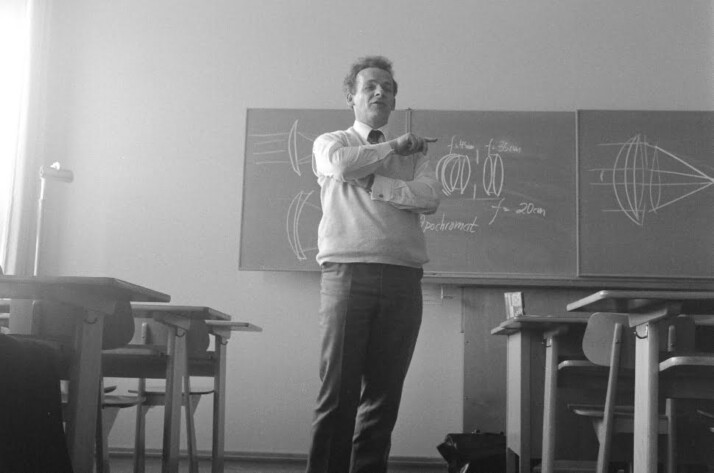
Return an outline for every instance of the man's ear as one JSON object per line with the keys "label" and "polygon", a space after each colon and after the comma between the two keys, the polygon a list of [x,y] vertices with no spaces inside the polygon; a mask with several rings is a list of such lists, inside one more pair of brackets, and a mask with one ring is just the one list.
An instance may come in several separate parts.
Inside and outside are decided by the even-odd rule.
{"label": "man's ear", "polygon": [[349,108],[352,108],[354,105],[353,95],[350,93],[348,93],[346,97],[346,102]]}

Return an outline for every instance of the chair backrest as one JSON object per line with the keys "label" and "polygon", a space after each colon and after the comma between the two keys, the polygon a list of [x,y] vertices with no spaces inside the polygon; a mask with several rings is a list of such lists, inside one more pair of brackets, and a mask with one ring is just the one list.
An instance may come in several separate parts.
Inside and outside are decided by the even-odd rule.
{"label": "chair backrest", "polygon": [[[78,317],[82,317],[86,310],[58,302],[42,301],[34,301],[32,308],[33,316],[36,320],[38,335],[53,338],[72,338],[74,331],[74,320]],[[102,340],[102,349],[110,349],[126,345],[131,339],[135,329],[134,319],[131,315],[131,304],[127,301],[117,303],[113,314],[104,317],[104,322]]]}
{"label": "chair backrest", "polygon": [[[134,344],[147,344],[166,345],[168,337],[169,328],[165,325],[151,318],[146,318],[140,317],[135,319],[136,328],[131,343]],[[187,334],[186,347],[189,356],[194,356],[206,353],[210,344],[210,338],[208,328],[203,320],[192,320]]]}
{"label": "chair backrest", "polygon": [[[622,333],[620,339],[620,358],[619,363],[621,368],[634,369],[635,363],[635,347],[636,337],[634,329],[630,328],[627,314],[617,313],[595,313],[589,318],[582,344],[583,351],[590,362],[603,366],[610,366],[610,360],[613,342],[613,334],[618,324],[622,326]],[[660,352],[665,355],[690,351],[694,348],[695,328],[694,320],[684,315],[664,321],[658,325],[660,332]]]}
{"label": "chair backrest", "polygon": [[620,367],[634,369],[635,363],[635,337],[628,324],[628,318],[626,314],[612,313],[595,313],[589,317],[582,344],[583,352],[590,362],[603,366],[611,366],[611,355],[614,341],[613,336],[617,325],[621,325],[620,348]]}

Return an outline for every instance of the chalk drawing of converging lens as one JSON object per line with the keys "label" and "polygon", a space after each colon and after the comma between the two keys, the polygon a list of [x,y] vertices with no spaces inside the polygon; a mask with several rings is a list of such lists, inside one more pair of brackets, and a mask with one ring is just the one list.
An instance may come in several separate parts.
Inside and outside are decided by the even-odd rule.
{"label": "chalk drawing of converging lens", "polygon": [[[472,171],[471,158],[466,155],[452,152],[440,158],[436,166],[436,174],[441,183],[443,193],[448,196],[456,193],[464,194],[468,187],[471,179]],[[488,197],[499,197],[502,193],[504,182],[504,165],[501,156],[497,153],[489,153],[484,161],[482,172],[482,183],[484,191]],[[475,161],[478,165],[479,159],[478,152]],[[474,183],[474,195],[476,186]]]}
{"label": "chalk drawing of converging lens", "polygon": [[[685,161],[680,157],[656,145],[650,144],[639,133],[623,143],[613,143],[619,147],[613,168],[590,169],[599,174],[599,178],[591,184],[607,186],[611,188],[618,206],[614,211],[623,213],[629,220],[638,225],[644,225],[646,213],[655,213],[659,210],[682,200],[714,184],[714,179]],[[601,145],[614,145],[604,143]]]}
{"label": "chalk drawing of converging lens", "polygon": [[471,164],[468,156],[463,154],[449,153],[438,160],[436,167],[437,178],[441,181],[443,193],[448,196],[455,192],[464,193],[469,183],[471,175]]}
{"label": "chalk drawing of converging lens", "polygon": [[[300,166],[311,162],[311,158],[312,142],[314,138],[298,131],[298,120],[295,120],[288,132],[251,134],[248,136],[256,138],[251,154],[255,157],[255,164],[261,165],[272,164],[277,164],[282,165],[289,164],[298,176],[302,175]],[[306,155],[300,156],[299,148],[303,141],[309,142],[309,148],[310,152]]]}
{"label": "chalk drawing of converging lens", "polygon": [[[288,209],[286,220],[286,231],[288,242],[292,251],[299,260],[307,260],[306,252],[317,250],[316,233],[317,223],[308,218],[305,212],[307,210],[314,210],[312,220],[319,221],[322,211],[319,205],[310,202],[310,198],[315,191],[300,191],[292,200]],[[304,245],[305,236],[309,237],[313,244],[309,246]]]}
{"label": "chalk drawing of converging lens", "polygon": [[504,171],[503,160],[499,154],[489,154],[484,161],[483,174],[482,172],[483,186],[484,190],[487,195],[496,197],[500,196],[503,188],[504,180]]}

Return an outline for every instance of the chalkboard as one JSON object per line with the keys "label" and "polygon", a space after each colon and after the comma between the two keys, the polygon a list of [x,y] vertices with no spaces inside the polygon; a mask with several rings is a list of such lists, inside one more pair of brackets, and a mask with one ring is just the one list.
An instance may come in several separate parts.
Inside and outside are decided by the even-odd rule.
{"label": "chalkboard", "polygon": [[414,111],[411,116],[412,130],[419,135],[438,138],[438,142],[430,146],[430,152],[443,188],[442,202],[436,214],[422,217],[422,227],[426,234],[430,263],[425,267],[425,271],[501,276],[574,276],[576,264],[575,219],[575,114],[568,112],[538,112]]}
{"label": "chalkboard", "polygon": [[[321,215],[319,187],[311,166],[312,145],[315,138],[325,132],[348,128],[354,123],[354,113],[350,109],[338,110],[249,109],[247,112],[239,269],[248,270],[320,270],[315,260],[317,252],[317,230]],[[394,111],[390,118],[390,131],[399,135],[406,130],[406,112]]]}
{"label": "chalkboard", "polygon": [[678,111],[579,111],[578,115],[579,181],[579,271],[580,275],[711,278],[714,272],[714,146],[714,113]]}
{"label": "chalkboard", "polygon": [[[396,135],[410,129],[422,135],[436,137],[440,141],[430,146],[430,153],[444,186],[441,207],[437,213],[422,219],[431,261],[424,267],[427,272],[471,275],[518,276],[574,276],[576,271],[575,216],[575,114],[568,112],[464,112],[407,110],[394,112],[390,120],[391,132]],[[239,267],[246,270],[318,270],[315,260],[318,223],[321,215],[318,185],[311,169],[311,142],[321,133],[349,127],[354,119],[351,111],[250,109],[247,118],[240,262]]]}

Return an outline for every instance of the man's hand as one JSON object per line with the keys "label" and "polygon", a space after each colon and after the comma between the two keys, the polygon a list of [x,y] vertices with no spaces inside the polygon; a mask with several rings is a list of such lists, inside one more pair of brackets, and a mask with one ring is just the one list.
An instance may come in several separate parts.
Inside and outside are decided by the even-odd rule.
{"label": "man's hand", "polygon": [[402,156],[406,156],[418,153],[426,153],[428,150],[428,143],[432,143],[438,140],[435,138],[421,137],[412,133],[407,133],[397,138],[389,141],[389,143],[395,153]]}

